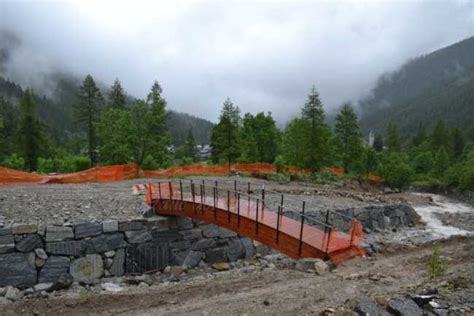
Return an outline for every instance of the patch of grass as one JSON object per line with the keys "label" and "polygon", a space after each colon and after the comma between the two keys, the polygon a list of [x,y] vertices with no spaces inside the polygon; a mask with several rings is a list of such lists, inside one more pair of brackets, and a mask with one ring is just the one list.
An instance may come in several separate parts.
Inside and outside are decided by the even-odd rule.
{"label": "patch of grass", "polygon": [[446,272],[448,267],[448,263],[446,259],[442,256],[440,246],[438,242],[433,243],[433,253],[430,259],[427,264],[428,268],[431,278],[434,278],[439,277],[445,275]]}

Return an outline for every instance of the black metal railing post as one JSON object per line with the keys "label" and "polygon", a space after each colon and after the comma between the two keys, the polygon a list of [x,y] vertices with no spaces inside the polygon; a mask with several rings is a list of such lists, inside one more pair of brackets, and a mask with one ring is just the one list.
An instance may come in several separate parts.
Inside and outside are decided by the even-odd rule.
{"label": "black metal railing post", "polygon": [[301,222],[300,233],[299,242],[299,246],[298,255],[301,256],[303,241],[302,239],[303,237],[304,222],[305,216],[304,217],[305,211],[305,202],[304,200],[302,205]]}
{"label": "black metal railing post", "polygon": [[162,200],[161,184],[163,182],[158,182],[159,195],[159,199]]}
{"label": "black metal railing post", "polygon": [[262,212],[264,211],[265,203],[265,185],[262,185]]}
{"label": "black metal railing post", "polygon": [[213,198],[214,214],[214,215],[215,220],[217,215],[216,202],[216,193],[217,189],[215,186],[213,189]]}
{"label": "black metal railing post", "polygon": [[191,182],[191,191],[192,195],[193,209],[196,214],[195,194],[195,187],[193,182]]}
{"label": "black metal railing post", "polygon": [[180,189],[180,198],[181,202],[180,205],[181,203],[180,207],[181,205],[181,210],[184,211],[184,207],[183,194],[183,187],[182,180],[179,181]]}
{"label": "black metal railing post", "polygon": [[329,222],[330,210],[328,209],[326,213],[325,224],[324,230],[325,234],[327,233],[329,226]]}
{"label": "black metal railing post", "polygon": [[173,210],[174,211],[172,200],[172,186],[171,181],[168,182],[169,190],[169,198],[170,210]]}
{"label": "black metal railing post", "polygon": [[229,224],[231,220],[230,209],[230,192],[228,189],[227,194],[227,208],[228,218],[228,222]]}

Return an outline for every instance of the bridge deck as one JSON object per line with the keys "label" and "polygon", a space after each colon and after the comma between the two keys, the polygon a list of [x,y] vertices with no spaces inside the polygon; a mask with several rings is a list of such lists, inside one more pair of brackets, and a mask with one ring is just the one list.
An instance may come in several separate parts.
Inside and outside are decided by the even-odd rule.
{"label": "bridge deck", "polygon": [[216,200],[214,196],[198,195],[193,195],[189,193],[181,193],[174,183],[170,192],[164,187],[160,188],[161,194],[161,200],[158,195],[158,191],[154,189],[149,193],[154,197],[158,197],[153,199],[153,206],[158,215],[168,215],[185,216],[197,219],[233,230],[239,234],[261,242],[295,259],[306,257],[313,257],[325,259],[332,258],[336,263],[363,253],[360,246],[360,233],[353,227],[349,233],[340,232],[331,227],[323,229],[306,224],[273,211],[262,205],[262,201],[245,196],[241,196],[236,193],[230,194],[226,197],[219,196]]}

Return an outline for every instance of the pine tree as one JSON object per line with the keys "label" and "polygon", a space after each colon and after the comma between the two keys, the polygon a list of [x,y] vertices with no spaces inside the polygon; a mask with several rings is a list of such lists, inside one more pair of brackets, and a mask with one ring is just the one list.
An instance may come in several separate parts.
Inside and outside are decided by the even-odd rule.
{"label": "pine tree", "polygon": [[433,130],[431,137],[431,146],[433,151],[436,152],[443,145],[446,149],[448,146],[448,135],[445,128],[444,122],[443,120],[439,120]]}
{"label": "pine tree", "polygon": [[151,150],[151,154],[156,161],[160,164],[163,164],[168,158],[169,154],[166,147],[170,144],[170,137],[168,133],[167,124],[166,101],[161,95],[162,89],[158,82],[155,81],[147,97],[147,103],[150,109],[149,114],[148,112],[146,123],[148,130],[149,139],[148,140],[148,144]]}
{"label": "pine tree", "polygon": [[288,164],[300,167],[305,167],[305,152],[306,146],[305,142],[306,132],[309,126],[306,121],[301,118],[295,118],[289,122],[283,134],[282,150],[284,157]]}
{"label": "pine tree", "polygon": [[212,158],[214,162],[219,162],[220,160],[224,160],[229,164],[229,168],[233,161],[234,161],[240,156],[241,152],[240,123],[240,112],[239,108],[233,105],[229,98],[224,102],[222,111],[219,119],[219,123],[214,127],[211,138],[212,154]]}
{"label": "pine tree", "polygon": [[436,176],[441,177],[445,172],[449,165],[449,159],[448,154],[444,146],[441,146],[436,153],[434,162],[433,171]]}
{"label": "pine tree", "polygon": [[390,121],[387,128],[387,137],[385,143],[385,144],[389,151],[396,152],[400,151],[400,142],[398,134],[398,132],[396,124],[392,121]]}
{"label": "pine tree", "polygon": [[196,161],[197,157],[196,156],[196,144],[192,128],[191,127],[188,131],[185,144],[184,145],[184,153],[185,157],[189,158],[193,161]]}
{"label": "pine tree", "polygon": [[424,123],[422,122],[420,122],[418,127],[417,132],[413,139],[413,144],[416,146],[418,146],[422,144],[427,138],[426,127]]}
{"label": "pine tree", "polygon": [[96,124],[99,118],[100,112],[103,105],[103,99],[99,89],[96,85],[91,75],[87,75],[80,88],[79,97],[79,102],[74,105],[74,112],[77,122],[85,128],[87,135],[89,158],[93,167],[98,163],[97,147]]}
{"label": "pine tree", "polygon": [[126,105],[127,102],[125,93],[118,78],[116,79],[115,79],[114,83],[111,88],[110,97],[110,107],[116,109],[125,109]]}
{"label": "pine tree", "polygon": [[345,104],[336,118],[335,130],[339,145],[340,152],[341,150],[343,167],[347,172],[361,169],[362,165],[362,157],[363,149],[357,116],[353,109],[349,104]]}
{"label": "pine tree", "polygon": [[272,117],[271,113],[265,114],[262,112],[254,116],[249,113],[244,115],[241,133],[242,137],[242,160],[248,162],[264,162],[271,163],[274,161],[279,149],[280,134]]}
{"label": "pine tree", "polygon": [[465,139],[464,135],[462,133],[459,128],[453,128],[450,135],[451,140],[450,140],[452,151],[453,157],[455,160],[459,158],[462,154],[464,150],[466,142]]}
{"label": "pine tree", "polygon": [[25,161],[25,167],[30,171],[34,171],[37,169],[38,159],[43,142],[44,144],[43,131],[43,127],[39,120],[37,119],[35,105],[31,92],[27,90],[22,98],[20,106],[20,118],[18,132],[19,144],[20,150]]}
{"label": "pine tree", "polygon": [[312,90],[308,97],[308,99],[302,109],[302,119],[308,123],[308,128],[305,136],[306,150],[306,165],[314,171],[319,171],[322,167],[327,166],[330,159],[330,154],[331,150],[330,145],[330,140],[331,136],[329,127],[324,123],[324,113],[323,106],[319,98],[319,95],[314,86],[313,86]]}
{"label": "pine tree", "polygon": [[373,146],[374,150],[378,152],[382,151],[384,147],[383,138],[381,134],[375,134]]}

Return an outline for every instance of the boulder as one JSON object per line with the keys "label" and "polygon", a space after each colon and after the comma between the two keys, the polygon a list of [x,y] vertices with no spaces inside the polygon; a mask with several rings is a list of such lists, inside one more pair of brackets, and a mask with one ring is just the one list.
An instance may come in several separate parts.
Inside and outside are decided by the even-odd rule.
{"label": "boulder", "polygon": [[37,224],[23,224],[19,223],[17,224],[13,224],[12,229],[12,233],[13,235],[32,234],[36,234],[37,232]]}
{"label": "boulder", "polygon": [[392,298],[388,303],[388,311],[393,314],[399,316],[422,316],[423,312],[421,308],[412,300],[408,298]]}
{"label": "boulder", "polygon": [[13,235],[10,234],[6,235],[0,236],[0,254],[3,254],[13,252],[15,251],[15,243]]}
{"label": "boulder", "polygon": [[30,252],[37,248],[42,248],[44,247],[43,242],[40,236],[36,234],[30,234],[23,238],[18,242],[16,244],[16,249],[21,252]]}
{"label": "boulder", "polygon": [[69,288],[73,283],[74,279],[73,278],[70,274],[66,273],[62,273],[53,285],[49,288],[48,292],[56,291]]}
{"label": "boulder", "polygon": [[59,255],[74,256],[79,257],[86,251],[87,241],[83,240],[66,240],[68,241],[51,242],[47,242],[45,249],[47,253],[55,255]]}
{"label": "boulder", "polygon": [[314,270],[316,274],[321,275],[325,274],[326,273],[330,271],[329,266],[327,263],[320,259],[316,259],[314,263]]}
{"label": "boulder", "polygon": [[213,224],[211,224],[207,225],[201,226],[203,236],[207,238],[209,238],[218,237],[219,235],[220,230],[219,227]]}
{"label": "boulder", "polygon": [[202,230],[198,228],[196,228],[194,229],[193,229],[181,231],[178,233],[181,234],[185,240],[193,240],[202,238]]}
{"label": "boulder", "polygon": [[368,316],[366,315],[375,316],[390,316],[390,314],[381,308],[379,305],[372,301],[368,299],[363,299],[356,305],[355,310],[360,316]]}
{"label": "boulder", "polygon": [[199,251],[189,251],[183,261],[182,266],[188,269],[194,268],[199,265],[204,256],[204,253]]}
{"label": "boulder", "polygon": [[119,229],[119,225],[117,220],[106,220],[102,222],[102,229],[104,233],[108,233],[117,232]]}
{"label": "boulder", "polygon": [[11,234],[12,229],[11,226],[6,226],[4,227],[0,227],[0,236],[8,235]]}
{"label": "boulder", "polygon": [[182,237],[178,232],[177,230],[166,230],[162,231],[156,230],[152,230],[151,232],[153,241],[156,243],[165,242],[174,242],[182,238]]}
{"label": "boulder", "polygon": [[191,249],[193,250],[200,251],[214,247],[215,247],[216,243],[217,242],[213,239],[201,239],[192,244]]}
{"label": "boulder", "polygon": [[70,268],[70,273],[74,279],[74,280],[84,284],[94,284],[98,283],[98,279],[102,276],[104,272],[103,265],[102,257],[96,254],[92,254],[72,261]]}
{"label": "boulder", "polygon": [[225,238],[236,237],[237,235],[237,233],[231,230],[226,229],[224,228],[220,228],[219,233],[219,238]]}
{"label": "boulder", "polygon": [[49,257],[48,256],[43,248],[38,248],[34,250],[35,253],[38,258],[45,260]]}
{"label": "boulder", "polygon": [[188,240],[179,240],[181,241],[176,241],[171,243],[171,249],[174,251],[180,251],[187,250],[191,248],[191,242]]}
{"label": "boulder", "polygon": [[228,245],[228,249],[227,254],[230,262],[231,261],[235,261],[241,258],[245,255],[245,250],[240,240],[241,239],[236,238],[234,239],[229,240]]}
{"label": "boulder", "polygon": [[193,222],[191,218],[187,217],[177,217],[177,225],[179,230],[185,230],[192,229],[193,227]]}
{"label": "boulder", "polygon": [[136,244],[143,243],[147,242],[152,240],[152,236],[150,232],[147,230],[141,230],[137,231],[127,231],[125,232],[126,240],[130,243]]}
{"label": "boulder", "polygon": [[111,275],[116,276],[122,276],[124,273],[125,252],[123,248],[117,250],[113,259],[112,265],[111,265],[109,270]]}
{"label": "boulder", "polygon": [[219,262],[226,262],[228,258],[227,257],[227,250],[224,246],[219,248],[213,248],[206,251],[206,259],[205,259],[208,264],[211,264]]}
{"label": "boulder", "polygon": [[125,222],[120,222],[119,225],[119,231],[125,232],[123,231],[125,231],[144,230],[145,228],[144,224],[142,222],[136,221],[129,221]]}
{"label": "boulder", "polygon": [[37,278],[37,273],[34,261],[30,260],[29,254],[17,253],[12,253],[10,254],[6,254],[0,255],[0,287],[9,285],[20,288],[25,288],[30,287],[36,284]]}
{"label": "boulder", "polygon": [[99,236],[93,238],[87,241],[86,253],[91,254],[98,253],[102,253],[120,248],[123,248],[127,246],[127,244],[122,233],[113,233],[109,234],[103,234]]}
{"label": "boulder", "polygon": [[55,256],[50,256],[46,261],[39,273],[38,281],[41,283],[56,282],[62,274],[67,273],[69,269],[70,261],[69,257]]}
{"label": "boulder", "polygon": [[255,252],[255,251],[252,240],[251,239],[246,237],[241,237],[243,238],[240,238],[242,245],[244,249],[244,258],[249,259],[253,257]]}
{"label": "boulder", "polygon": [[15,301],[20,298],[21,298],[21,294],[20,290],[15,287],[9,286],[8,286],[5,294],[5,298],[11,301]]}
{"label": "boulder", "polygon": [[72,239],[74,238],[73,230],[71,227],[63,226],[47,226],[46,229],[45,241],[48,242],[60,241]]}
{"label": "boulder", "polygon": [[218,262],[220,263],[215,263],[211,265],[212,268],[218,271],[225,271],[230,269],[231,268],[229,263],[225,262]]}
{"label": "boulder", "polygon": [[78,239],[100,235],[102,232],[102,226],[100,223],[96,223],[88,222],[89,223],[84,223],[76,224],[74,228],[74,236],[77,240]]}

